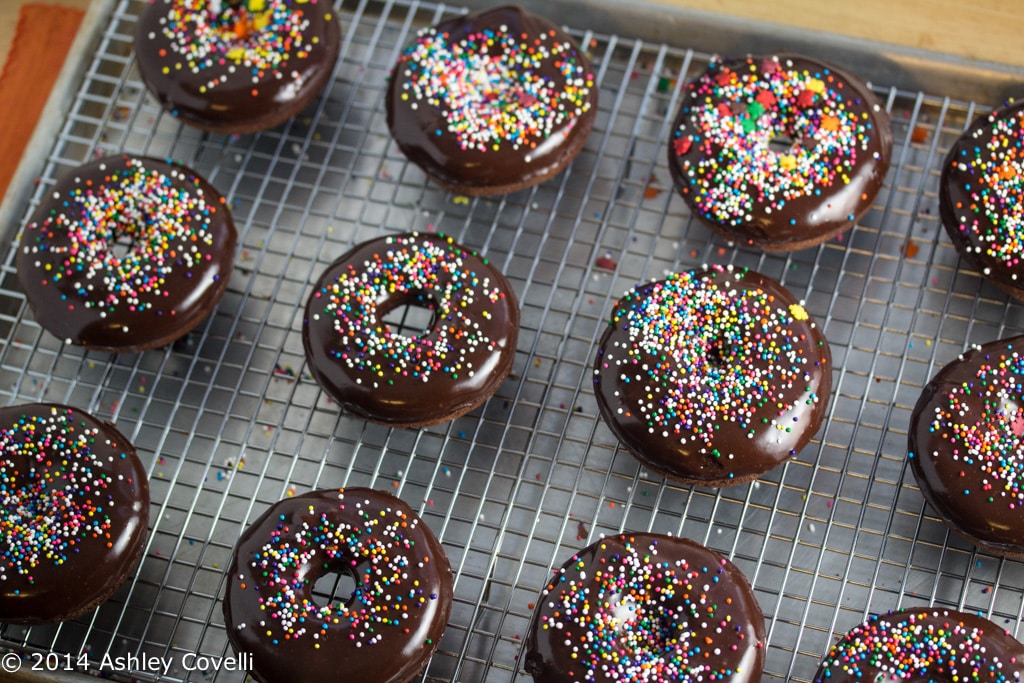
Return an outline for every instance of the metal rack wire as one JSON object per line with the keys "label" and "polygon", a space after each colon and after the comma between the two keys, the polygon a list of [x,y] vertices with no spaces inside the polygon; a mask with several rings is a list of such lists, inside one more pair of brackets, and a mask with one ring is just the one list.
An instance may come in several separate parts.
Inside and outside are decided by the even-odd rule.
{"label": "metal rack wire", "polygon": [[[164,350],[115,357],[65,346],[37,327],[16,282],[13,247],[19,226],[7,226],[0,280],[0,401],[6,404],[43,400],[71,403],[115,422],[137,445],[151,476],[152,529],[144,559],[134,579],[90,616],[53,627],[0,626],[0,644],[15,652],[84,654],[92,674],[147,680],[240,681],[240,673],[184,670],[184,654],[228,654],[220,605],[230,553],[241,530],[273,501],[314,488],[363,485],[390,490],[416,507],[447,548],[457,581],[451,622],[424,680],[466,682],[527,680],[517,663],[532,603],[555,565],[605,532],[648,530],[686,535],[731,557],[750,578],[769,622],[766,679],[808,681],[830,642],[871,612],[931,603],[977,611],[1018,634],[1024,603],[1024,563],[982,554],[949,533],[926,506],[906,468],[906,429],[911,408],[928,377],[969,345],[1024,332],[1024,311],[960,263],[937,218],[937,165],[975,112],[975,104],[874,85],[895,119],[896,152],[884,189],[860,225],[841,239],[793,254],[770,255],[721,242],[695,221],[670,187],[664,151],[681,84],[705,67],[710,55],[617,36],[575,32],[598,68],[602,104],[594,133],[570,171],[538,188],[491,200],[463,198],[437,190],[393,146],[384,123],[383,92],[390,66],[415,29],[459,9],[410,1],[344,3],[342,54],[330,90],[303,115],[273,131],[241,137],[205,135],[182,126],[149,98],[133,66],[132,41],[140,0],[122,0],[112,14],[29,203],[16,213],[25,217],[60,173],[95,155],[120,151],[175,158],[194,167],[228,196],[241,233],[241,245],[227,295],[210,319],[188,338]],[[684,487],[647,474],[617,443],[599,417],[590,387],[594,344],[615,299],[638,281],[709,261],[749,266],[777,278],[805,301],[830,340],[837,370],[827,421],[817,437],[795,460],[752,484],[720,490]],[[316,274],[351,245],[380,233],[440,229],[485,254],[509,276],[522,303],[522,328],[513,375],[485,406],[449,424],[422,430],[392,430],[342,413],[324,397],[303,366],[300,312]],[[103,659],[131,654],[173,658],[170,673],[104,671]]]}

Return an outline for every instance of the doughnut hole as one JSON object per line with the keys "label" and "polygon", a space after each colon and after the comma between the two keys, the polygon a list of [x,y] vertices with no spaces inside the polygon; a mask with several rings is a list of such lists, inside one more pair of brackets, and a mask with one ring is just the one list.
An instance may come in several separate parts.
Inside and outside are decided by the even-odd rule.
{"label": "doughnut hole", "polygon": [[312,594],[313,601],[319,606],[341,603],[348,607],[355,601],[359,585],[359,581],[351,565],[334,562],[324,565],[322,574],[316,576],[317,572],[311,572]]}
{"label": "doughnut hole", "polygon": [[378,314],[380,322],[388,327],[390,331],[408,337],[417,337],[424,336],[432,330],[437,322],[437,315],[438,303],[433,293],[425,290],[413,290],[405,292],[400,292],[378,304]]}

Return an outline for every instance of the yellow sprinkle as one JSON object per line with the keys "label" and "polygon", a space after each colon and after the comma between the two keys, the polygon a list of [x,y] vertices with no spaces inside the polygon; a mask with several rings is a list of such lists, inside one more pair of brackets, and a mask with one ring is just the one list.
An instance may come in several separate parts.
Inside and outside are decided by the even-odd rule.
{"label": "yellow sprinkle", "polygon": [[789,306],[789,310],[794,319],[802,321],[810,318],[807,312],[804,307],[799,304],[792,304]]}

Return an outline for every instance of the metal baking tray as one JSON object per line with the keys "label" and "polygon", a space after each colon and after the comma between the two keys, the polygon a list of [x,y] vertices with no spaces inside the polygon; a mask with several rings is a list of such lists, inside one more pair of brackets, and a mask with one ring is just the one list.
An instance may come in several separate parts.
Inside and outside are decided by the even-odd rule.
{"label": "metal baking tray", "polygon": [[[707,66],[709,52],[622,34],[573,30],[596,64],[602,100],[593,136],[568,172],[536,188],[495,199],[469,199],[438,190],[396,150],[385,125],[383,94],[390,67],[416,28],[463,9],[413,1],[343,3],[343,50],[330,88],[307,112],[275,130],[241,137],[202,134],[180,124],[148,97],[134,66],[131,41],[142,0],[121,0],[110,5],[57,130],[8,210],[0,268],[0,403],[67,402],[111,420],[136,443],[149,473],[153,500],[150,538],[138,573],[106,603],[82,619],[48,627],[0,626],[1,647],[23,655],[23,674],[50,653],[113,680],[240,681],[239,673],[185,670],[186,655],[229,655],[221,610],[226,568],[238,534],[268,506],[281,498],[315,488],[366,485],[394,492],[418,510],[446,547],[456,577],[451,622],[423,680],[463,682],[529,681],[519,665],[523,635],[548,574],[577,548],[620,530],[650,530],[688,536],[730,557],[749,576],[768,622],[765,680],[809,681],[830,643],[869,614],[903,606],[933,604],[980,612],[1019,636],[1024,605],[1024,563],[983,554],[947,531],[925,504],[906,466],[906,432],[910,412],[926,379],[969,345],[1024,332],[1024,310],[960,263],[937,218],[938,168],[947,149],[974,116],[995,104],[878,81],[872,85],[893,116],[896,142],[893,165],[873,208],[852,232],[814,249],[772,256],[719,240],[694,219],[671,187],[665,160],[670,121],[683,83]],[[615,300],[632,285],[662,274],[710,262],[749,266],[783,281],[823,326],[835,356],[835,386],[824,427],[800,456],[754,483],[718,490],[672,484],[643,470],[599,419],[590,384],[594,345]],[[95,155],[122,152],[171,157],[195,167],[228,197],[242,237],[228,292],[210,319],[186,339],[166,349],[116,357],[65,346],[34,323],[16,280],[13,249],[21,224],[60,173]],[[484,406],[448,424],[420,430],[385,428],[339,411],[308,376],[300,343],[301,310],[317,274],[358,240],[409,229],[442,230],[484,253],[508,275],[522,304],[522,326],[513,375]],[[102,667],[128,655],[173,659],[167,676]],[[1005,74],[993,75],[993,91],[1004,89]]]}

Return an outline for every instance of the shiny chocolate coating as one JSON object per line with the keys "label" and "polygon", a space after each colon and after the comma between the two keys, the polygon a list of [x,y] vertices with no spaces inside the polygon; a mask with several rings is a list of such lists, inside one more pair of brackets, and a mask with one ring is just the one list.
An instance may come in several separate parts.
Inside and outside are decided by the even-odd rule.
{"label": "shiny chocolate coating", "polygon": [[940,215],[946,231],[965,262],[1007,293],[1018,299],[1024,298],[1024,156],[1019,152],[1024,140],[1024,101],[979,116],[950,149],[943,166],[940,184]]}
{"label": "shiny chocolate coating", "polygon": [[793,250],[815,245],[853,226],[869,209],[889,169],[893,141],[890,118],[871,91],[859,79],[832,66],[790,53],[713,61],[702,75],[687,85],[668,145],[668,164],[675,186],[696,214],[727,239],[775,252]]}
{"label": "shiny chocolate coating", "polygon": [[912,412],[908,438],[910,464],[924,497],[949,527],[985,550],[1003,555],[1024,557],[1024,384],[1024,335],[975,346],[944,367],[926,384]]}
{"label": "shiny chocolate coating", "polygon": [[830,350],[824,336],[802,305],[780,283],[753,271],[734,267],[710,266],[635,287],[617,303],[599,345],[594,368],[595,392],[601,415],[621,442],[645,465],[670,478],[688,483],[715,486],[738,484],[753,479],[796,455],[819,429],[831,393],[832,367]]}
{"label": "shiny chocolate coating", "polygon": [[271,128],[298,114],[324,89],[331,77],[340,49],[340,26],[331,0],[149,0],[140,13],[135,36],[135,52],[141,77],[160,105],[188,124],[210,132],[243,134]]}
{"label": "shiny chocolate coating", "polygon": [[[223,604],[226,632],[236,652],[252,654],[252,676],[263,683],[319,683],[336,679],[364,683],[405,683],[422,671],[444,634],[451,608],[453,580],[447,556],[433,533],[405,503],[389,493],[362,488],[313,491],[276,502],[243,532],[235,549]],[[318,580],[331,573],[348,575],[355,585],[352,596],[325,603],[312,593]]]}
{"label": "shiny chocolate coating", "polygon": [[149,507],[148,478],[131,442],[113,426],[72,407],[55,404],[27,404],[0,409],[0,586],[0,621],[31,624],[64,621],[82,615],[108,599],[137,567],[147,538]]}
{"label": "shiny chocolate coating", "polygon": [[765,620],[749,583],[736,566],[713,551],[690,540],[652,533],[626,533],[601,539],[573,555],[553,576],[538,600],[525,643],[524,667],[537,683],[612,683],[618,681],[731,681],[735,683],[756,683],[761,680],[766,634]]}
{"label": "shiny chocolate coating", "polygon": [[507,6],[449,19],[422,31],[404,50],[392,72],[387,93],[387,122],[394,140],[405,155],[442,186],[469,195],[496,195],[535,185],[561,172],[580,151],[592,128],[597,109],[597,87],[588,60],[571,37],[548,20],[516,6]]}
{"label": "shiny chocolate coating", "polygon": [[873,615],[838,641],[824,657],[813,683],[865,683],[875,681],[929,681],[933,683],[1012,683],[1020,680],[1024,669],[1024,646],[1004,629],[984,617],[954,610],[931,607],[914,607]]}
{"label": "shiny chocolate coating", "polygon": [[18,277],[37,322],[64,342],[110,352],[136,351],[166,345],[196,327],[212,310],[226,288],[234,260],[236,229],[224,198],[207,181],[188,168],[176,163],[124,155],[93,160],[63,175],[33,213],[22,233],[17,259]]}
{"label": "shiny chocolate coating", "polygon": [[[329,396],[350,410],[372,421],[411,427],[448,421],[471,410],[493,394],[511,371],[519,329],[519,310],[515,294],[505,277],[485,259],[443,235],[409,233],[378,238],[360,244],[331,264],[317,281],[307,303],[302,339],[311,373]],[[430,312],[429,327],[410,331],[386,323],[387,315],[406,306]]]}

